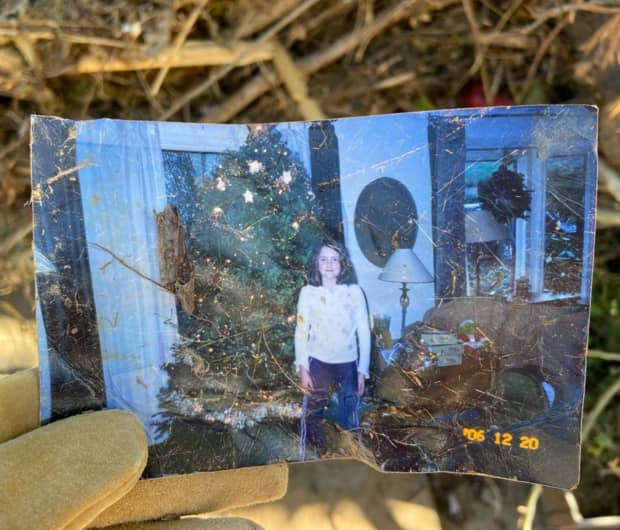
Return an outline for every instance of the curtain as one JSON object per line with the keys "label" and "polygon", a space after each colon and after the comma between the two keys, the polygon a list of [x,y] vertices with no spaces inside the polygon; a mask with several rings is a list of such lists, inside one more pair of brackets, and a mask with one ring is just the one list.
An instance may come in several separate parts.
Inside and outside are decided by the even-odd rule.
{"label": "curtain", "polygon": [[178,340],[176,309],[174,295],[159,285],[159,268],[155,212],[163,211],[166,201],[162,157],[157,125],[153,123],[111,120],[98,120],[77,123],[77,161],[87,243],[103,365],[107,405],[111,408],[125,408],[137,414],[143,422],[150,442],[157,442],[154,423],[160,410],[158,396],[160,388],[166,384],[167,376],[161,365],[171,360],[173,347]]}

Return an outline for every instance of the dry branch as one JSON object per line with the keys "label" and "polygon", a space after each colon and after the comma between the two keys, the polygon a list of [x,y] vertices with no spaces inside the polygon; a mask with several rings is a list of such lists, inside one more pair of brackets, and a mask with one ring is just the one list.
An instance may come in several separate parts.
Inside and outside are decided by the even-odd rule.
{"label": "dry branch", "polygon": [[620,203],[620,175],[612,166],[608,164],[601,158],[598,159],[598,172],[601,188],[612,196],[619,205]]}
{"label": "dry branch", "polygon": [[616,529],[620,527],[620,516],[603,516],[587,518],[583,518],[576,499],[573,493],[567,490],[564,494],[565,501],[568,506],[570,515],[574,523],[573,525],[564,526],[562,530],[607,529]]}
{"label": "dry branch", "polygon": [[27,236],[32,233],[32,222],[29,218],[13,228],[13,231],[8,233],[5,239],[0,241],[0,256],[5,256]]}
{"label": "dry branch", "polygon": [[[242,52],[234,58],[225,66],[205,81],[194,87],[181,97],[165,112],[158,118],[161,120],[166,120],[191,101],[202,94],[236,67],[252,50],[248,50]],[[277,35],[276,34],[319,1],[317,0],[307,0],[299,6],[255,40],[252,46],[257,46],[263,44]]]}
{"label": "dry branch", "polygon": [[316,101],[309,96],[306,78],[304,74],[295,63],[286,48],[278,41],[274,41],[274,47],[273,64],[280,79],[285,86],[291,97],[296,103],[303,119],[310,121],[317,121],[325,119],[325,115]]}
{"label": "dry branch", "polygon": [[587,439],[595,425],[597,420],[600,415],[610,402],[614,398],[616,394],[620,393],[620,378],[618,378],[612,385],[608,387],[598,399],[594,406],[584,419],[582,430],[582,443]]}
{"label": "dry branch", "polygon": [[595,350],[589,349],[587,353],[588,357],[617,362],[620,362],[620,353],[608,352],[599,350]]}
{"label": "dry branch", "polygon": [[[209,0],[200,0],[196,5],[188,18],[185,22],[181,30],[176,37],[172,47],[173,53],[173,58],[177,54],[185,42],[190,32]],[[168,63],[159,71],[150,89],[150,93],[153,97],[157,95],[169,70],[172,66]]]}
{"label": "dry branch", "polygon": [[614,228],[620,226],[620,211],[617,211],[603,208],[599,208],[597,215],[597,228],[603,229],[608,228]]}
{"label": "dry branch", "polygon": [[538,501],[542,492],[542,487],[539,483],[531,487],[526,506],[526,511],[525,516],[521,525],[520,526],[521,530],[532,530],[533,523],[537,508]]}
{"label": "dry branch", "polygon": [[251,42],[238,42],[227,45],[217,44],[211,41],[188,41],[176,51],[174,45],[166,48],[156,56],[150,56],[142,51],[128,52],[122,56],[104,57],[99,54],[91,54],[84,57],[75,64],[68,66],[60,71],[47,73],[48,78],[66,74],[76,74],[114,72],[184,67],[226,65],[236,61],[236,65],[246,65],[271,59],[273,53],[271,44],[267,42],[258,44]]}
{"label": "dry branch", "polygon": [[312,74],[340,59],[345,55],[354,51],[366,39],[371,39],[389,27],[405,19],[411,20],[424,18],[434,11],[439,11],[451,5],[457,4],[459,0],[406,0],[378,15],[370,24],[345,35],[328,48],[299,60],[299,67],[307,74]]}
{"label": "dry branch", "polygon": [[530,36],[521,34],[520,32],[514,31],[509,31],[503,32],[499,30],[497,30],[490,32],[479,32],[478,39],[482,45],[523,50],[529,50],[536,45],[536,39]]}
{"label": "dry branch", "polygon": [[525,34],[529,34],[549,20],[561,17],[566,14],[570,14],[581,11],[592,13],[605,14],[616,14],[620,13],[620,8],[616,6],[609,6],[601,4],[581,2],[578,2],[544,10],[534,10],[532,14],[533,22],[520,30]]}
{"label": "dry branch", "polygon": [[69,33],[58,30],[52,30],[43,28],[13,27],[0,26],[0,38],[7,39],[12,39],[17,37],[29,39],[33,41],[42,40],[61,40],[69,43],[94,45],[113,48],[126,48],[130,45],[127,41],[94,36],[81,34]]}
{"label": "dry branch", "polygon": [[535,78],[540,63],[559,34],[570,22],[571,14],[570,12],[560,20],[549,34],[544,39],[536,53],[529,67],[526,79],[522,85],[520,92],[517,98],[516,97],[518,103],[522,102],[527,95]]}
{"label": "dry branch", "polygon": [[[354,31],[342,37],[326,49],[298,60],[297,64],[300,70],[307,75],[314,73],[340,59],[346,54],[351,52],[370,35],[376,35],[388,27],[406,18],[413,19],[423,18],[433,11],[439,11],[451,5],[457,4],[459,0],[442,0],[430,1],[408,0],[377,16],[370,25]],[[256,76],[228,98],[225,102],[211,109],[201,120],[208,122],[225,122],[231,119],[251,103],[271,89],[271,85],[261,74]]]}
{"label": "dry branch", "polygon": [[592,54],[592,66],[603,69],[617,62],[618,62],[618,47],[620,43],[620,13],[618,13],[603,24],[581,47],[581,51],[587,54]]}
{"label": "dry branch", "polygon": [[486,47],[481,41],[481,32],[471,0],[462,0],[464,12],[468,22],[474,43],[475,49],[475,57],[473,62],[465,77],[459,85],[459,90],[463,84],[476,73],[480,71],[480,77],[483,87],[483,91],[488,104],[492,96],[490,95],[490,83],[488,73],[485,67]]}
{"label": "dry branch", "polygon": [[271,25],[291,11],[298,5],[299,0],[281,0],[271,5],[269,9],[265,10],[260,8],[256,11],[248,12],[245,17],[241,20],[238,30],[234,36],[238,39],[246,38],[259,32]]}
{"label": "dry branch", "polygon": [[376,91],[386,90],[405,84],[414,82],[416,77],[414,72],[404,72],[406,73],[397,74],[376,83],[371,87],[371,90]]}

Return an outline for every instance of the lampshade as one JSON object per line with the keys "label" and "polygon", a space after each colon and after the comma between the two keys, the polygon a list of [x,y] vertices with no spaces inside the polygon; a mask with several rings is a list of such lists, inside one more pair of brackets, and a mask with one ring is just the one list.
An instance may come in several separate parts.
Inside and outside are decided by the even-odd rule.
{"label": "lampshade", "polygon": [[496,221],[492,214],[485,210],[479,210],[466,212],[465,217],[465,234],[467,243],[480,243],[510,239],[511,235],[507,226]]}
{"label": "lampshade", "polygon": [[412,249],[396,249],[390,257],[378,278],[384,281],[404,283],[428,283],[433,282],[433,278],[427,269],[413,251]]}

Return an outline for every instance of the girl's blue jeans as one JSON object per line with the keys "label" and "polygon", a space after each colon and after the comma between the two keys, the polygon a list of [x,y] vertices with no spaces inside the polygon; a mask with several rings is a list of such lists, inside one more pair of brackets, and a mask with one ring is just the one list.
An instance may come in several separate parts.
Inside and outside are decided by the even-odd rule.
{"label": "girl's blue jeans", "polygon": [[337,397],[336,416],[336,422],[346,429],[352,429],[359,426],[359,398],[357,394],[357,361],[336,364],[326,363],[310,357],[309,362],[309,369],[314,389],[308,399],[308,417],[326,418],[331,395],[335,393]]}

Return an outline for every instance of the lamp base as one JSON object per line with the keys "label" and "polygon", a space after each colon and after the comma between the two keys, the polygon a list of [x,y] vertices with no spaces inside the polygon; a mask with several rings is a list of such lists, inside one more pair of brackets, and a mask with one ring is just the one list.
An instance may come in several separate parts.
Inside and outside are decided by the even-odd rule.
{"label": "lamp base", "polygon": [[402,293],[400,297],[400,302],[402,310],[401,333],[401,338],[403,337],[406,319],[406,314],[410,301],[408,294],[409,290],[406,282],[402,282],[402,286],[401,289]]}

